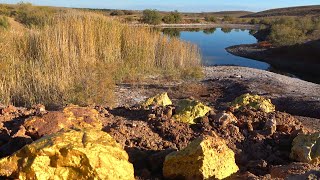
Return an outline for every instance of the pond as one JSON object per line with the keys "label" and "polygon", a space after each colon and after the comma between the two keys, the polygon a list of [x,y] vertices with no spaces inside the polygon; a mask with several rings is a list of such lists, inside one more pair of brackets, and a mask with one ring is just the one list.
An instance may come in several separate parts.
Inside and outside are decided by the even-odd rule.
{"label": "pond", "polygon": [[163,33],[172,36],[177,36],[184,40],[194,43],[198,45],[201,51],[203,58],[203,64],[207,66],[220,65],[231,65],[242,66],[266,70],[270,70],[270,65],[267,63],[246,58],[235,56],[227,52],[225,49],[230,46],[242,44],[249,44],[256,43],[257,39],[252,35],[250,34],[250,30],[233,29],[225,28],[212,28],[203,30],[197,29],[163,29]]}

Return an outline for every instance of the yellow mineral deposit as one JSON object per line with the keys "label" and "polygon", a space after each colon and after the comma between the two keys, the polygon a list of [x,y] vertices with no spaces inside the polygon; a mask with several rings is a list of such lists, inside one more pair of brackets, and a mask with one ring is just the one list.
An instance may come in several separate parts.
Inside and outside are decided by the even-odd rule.
{"label": "yellow mineral deposit", "polygon": [[153,97],[148,98],[145,102],[141,104],[141,106],[147,108],[149,106],[155,105],[156,106],[165,106],[172,105],[172,102],[168,96],[167,92],[160,94],[158,94]]}
{"label": "yellow mineral deposit", "polygon": [[116,141],[108,134],[96,129],[88,129],[84,130],[70,130],[45,137],[38,140],[31,144],[26,146],[11,156],[4,158],[0,160],[0,176],[25,180],[26,179],[37,179],[41,180],[46,179],[60,179],[64,180],[75,179],[84,179],[133,180],[134,178],[134,171],[133,166],[128,160],[128,155]]}
{"label": "yellow mineral deposit", "polygon": [[240,109],[245,107],[248,106],[257,110],[261,110],[267,113],[276,111],[275,110],[275,106],[272,104],[270,99],[266,99],[262,97],[257,95],[244,94],[234,100],[231,104],[231,106],[235,107],[236,109]]}
{"label": "yellow mineral deposit", "polygon": [[320,165],[320,132],[316,132],[318,133],[308,134],[300,134],[293,140],[291,152],[290,157],[295,160],[297,161],[311,163]]}
{"label": "yellow mineral deposit", "polygon": [[196,119],[204,116],[211,110],[212,110],[210,107],[206,106],[202,103],[198,101],[185,99],[186,100],[181,100],[179,101],[177,106],[176,113],[173,117],[175,119],[181,122],[192,124],[193,124],[197,123],[195,121]]}
{"label": "yellow mineral deposit", "polygon": [[225,141],[216,135],[212,136],[205,136],[197,139],[190,143],[186,148],[176,152],[174,152],[166,156],[163,169],[163,173],[164,177],[172,179],[180,177],[184,179],[193,179],[197,180],[204,179],[223,179],[228,177],[234,173],[236,173],[239,169],[235,162],[234,152],[228,148]]}

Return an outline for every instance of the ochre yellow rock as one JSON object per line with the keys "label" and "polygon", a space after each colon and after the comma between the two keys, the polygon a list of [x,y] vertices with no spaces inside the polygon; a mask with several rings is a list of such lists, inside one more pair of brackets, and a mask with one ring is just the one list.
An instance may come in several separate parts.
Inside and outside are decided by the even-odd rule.
{"label": "ochre yellow rock", "polygon": [[239,170],[239,169],[235,162],[234,152],[230,149],[229,149],[224,140],[220,138],[216,135],[213,135],[216,137],[209,136],[205,136],[197,139],[192,142],[184,149],[170,154],[166,156],[163,169],[163,174],[165,178],[170,178],[172,179],[180,177],[184,179],[223,179],[228,177]]}
{"label": "ochre yellow rock", "polygon": [[26,146],[11,156],[0,160],[0,176],[23,179],[61,179],[65,180],[74,179],[108,179],[112,180],[117,179],[130,180],[134,180],[134,172],[133,165],[128,160],[128,155],[116,141],[108,134],[99,130],[93,129],[88,129],[84,130],[69,130],[65,132],[60,132],[56,134],[47,136],[40,139],[31,144]]}
{"label": "ochre yellow rock", "polygon": [[267,113],[276,111],[275,110],[275,106],[272,104],[270,99],[266,99],[262,97],[257,95],[244,94],[234,100],[231,104],[231,105],[237,109],[245,108],[243,107],[248,106],[249,106],[257,110],[261,110]]}
{"label": "ochre yellow rock", "polygon": [[311,163],[315,163],[320,165],[320,132],[316,132],[318,133],[308,134],[300,134],[293,140],[291,152],[290,157],[295,160],[297,161]]}
{"label": "ochre yellow rock", "polygon": [[210,107],[206,106],[202,103],[198,101],[185,99],[186,100],[181,100],[179,101],[177,106],[176,113],[173,117],[175,119],[181,122],[192,124],[196,124],[195,119],[205,116],[211,109]]}
{"label": "ochre yellow rock", "polygon": [[143,103],[142,102],[141,106],[146,108],[147,107],[152,105],[159,106],[167,106],[172,104],[172,102],[168,96],[169,95],[165,92],[166,93],[158,94],[156,96],[149,98]]}
{"label": "ochre yellow rock", "polygon": [[99,118],[99,113],[97,110],[87,107],[81,107],[72,105],[65,108],[62,112],[58,111],[50,112],[41,116],[34,116],[26,120],[23,125],[26,129],[28,134],[35,138],[39,138],[45,135],[55,133],[63,129],[67,129],[73,127],[80,128],[93,128],[102,129],[102,123]]}

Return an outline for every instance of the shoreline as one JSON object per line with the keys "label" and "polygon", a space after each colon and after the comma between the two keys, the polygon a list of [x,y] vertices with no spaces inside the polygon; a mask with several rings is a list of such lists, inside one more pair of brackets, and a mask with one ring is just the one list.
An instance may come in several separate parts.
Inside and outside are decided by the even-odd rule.
{"label": "shoreline", "polygon": [[167,28],[225,28],[242,29],[240,28],[249,29],[258,29],[259,27],[258,25],[244,24],[209,24],[199,23],[195,23],[193,24],[161,24],[157,25],[139,24],[133,24],[131,25],[140,26],[152,27]]}
{"label": "shoreline", "polygon": [[292,47],[266,48],[261,48],[256,45],[258,44],[241,44],[243,45],[238,45],[227,47],[226,50],[229,53],[233,55],[242,57],[252,59],[263,62],[269,63],[273,69],[279,70],[293,75],[306,81],[307,81],[319,84],[320,82],[320,74],[319,70],[320,68],[320,64],[317,60],[317,55],[312,52],[308,52],[310,48],[308,44],[307,45],[303,45]]}

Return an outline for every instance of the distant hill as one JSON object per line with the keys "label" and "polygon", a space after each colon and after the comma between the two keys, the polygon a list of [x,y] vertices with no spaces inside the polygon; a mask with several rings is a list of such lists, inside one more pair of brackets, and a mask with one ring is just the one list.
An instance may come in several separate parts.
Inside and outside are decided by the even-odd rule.
{"label": "distant hill", "polygon": [[265,17],[278,16],[296,16],[315,15],[320,15],[320,5],[315,5],[313,6],[305,6],[293,7],[274,9],[268,10],[252,14],[242,16],[242,17],[247,18]]}

